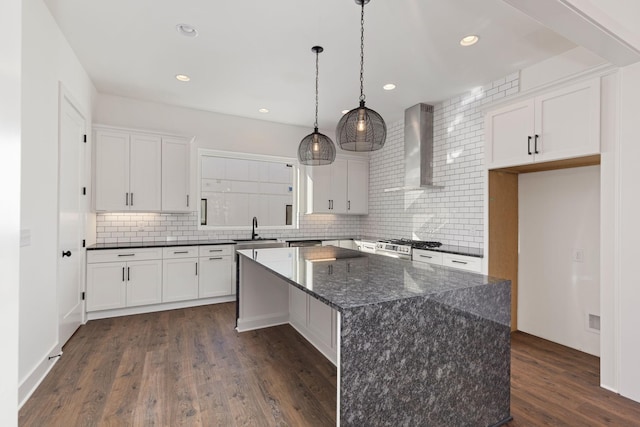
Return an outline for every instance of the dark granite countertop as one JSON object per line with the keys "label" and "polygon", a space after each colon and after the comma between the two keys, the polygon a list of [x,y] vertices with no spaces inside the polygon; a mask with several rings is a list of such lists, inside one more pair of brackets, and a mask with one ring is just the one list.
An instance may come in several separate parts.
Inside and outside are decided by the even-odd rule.
{"label": "dark granite countertop", "polygon": [[510,304],[506,301],[496,301],[491,285],[508,281],[457,269],[405,260],[330,246],[312,247],[241,250],[239,254],[252,260],[281,278],[341,312],[353,308],[418,297],[427,297],[503,324],[510,324]]}
{"label": "dark granite countertop", "polygon": [[284,242],[290,242],[313,241],[317,241],[338,240],[358,240],[352,236],[342,236],[338,237],[332,236],[326,237],[322,237],[286,237],[278,239]]}
{"label": "dark granite countertop", "polygon": [[234,245],[236,242],[232,240],[175,240],[173,241],[160,241],[140,242],[118,243],[101,243],[88,246],[87,250],[118,249],[144,248],[165,247],[192,246],[219,245]]}

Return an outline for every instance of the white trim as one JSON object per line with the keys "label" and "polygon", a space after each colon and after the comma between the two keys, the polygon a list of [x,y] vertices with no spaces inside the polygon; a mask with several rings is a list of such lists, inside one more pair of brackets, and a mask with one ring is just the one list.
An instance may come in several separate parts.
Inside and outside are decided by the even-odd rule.
{"label": "white trim", "polygon": [[192,307],[236,301],[236,295],[230,295],[228,296],[216,297],[201,299],[166,303],[143,306],[132,307],[109,310],[91,312],[87,313],[88,320],[94,320],[107,318],[140,314]]}
{"label": "white trim", "polygon": [[258,316],[250,318],[237,319],[237,324],[236,331],[240,333],[269,327],[281,325],[289,323],[289,312],[286,313],[270,314],[262,316]]}
{"label": "white trim", "polygon": [[100,130],[116,131],[120,131],[128,133],[138,133],[149,134],[157,136],[168,137],[172,138],[187,139],[191,143],[195,140],[195,136],[191,135],[176,134],[162,131],[133,128],[124,127],[118,126],[114,126],[102,124],[92,124],[91,127],[93,132]]}
{"label": "white trim", "polygon": [[19,384],[18,395],[18,410],[22,407],[35,391],[45,378],[60,358],[60,357],[49,359],[50,356],[54,356],[63,353],[56,349],[59,347],[57,342],[44,354],[46,354],[39,364],[33,368],[23,381]]}
{"label": "white trim", "polygon": [[333,365],[337,366],[337,353],[331,348],[321,344],[321,340],[314,334],[308,329],[302,327],[296,323],[289,321],[289,324],[301,335],[305,338],[305,340],[311,344],[330,361]]}

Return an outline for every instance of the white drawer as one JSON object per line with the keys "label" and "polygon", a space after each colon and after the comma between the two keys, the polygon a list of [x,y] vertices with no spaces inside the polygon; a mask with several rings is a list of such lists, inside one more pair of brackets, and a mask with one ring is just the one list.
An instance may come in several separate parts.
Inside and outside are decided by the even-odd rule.
{"label": "white drawer", "polygon": [[412,254],[412,260],[415,261],[428,263],[433,264],[442,265],[443,261],[443,253],[426,250],[417,249],[413,249]]}
{"label": "white drawer", "polygon": [[465,256],[461,255],[445,254],[443,256],[443,265],[449,267],[470,271],[481,273],[482,269],[482,260],[481,258]]}
{"label": "white drawer", "polygon": [[198,257],[198,246],[176,246],[178,247],[163,248],[163,259],[174,259],[181,258]]}
{"label": "white drawer", "polygon": [[137,248],[135,249],[125,249],[91,250],[87,251],[87,263],[119,262],[147,260],[162,259],[162,248]]}
{"label": "white drawer", "polygon": [[233,245],[204,245],[199,247],[199,257],[217,256],[221,256],[232,255],[233,251]]}

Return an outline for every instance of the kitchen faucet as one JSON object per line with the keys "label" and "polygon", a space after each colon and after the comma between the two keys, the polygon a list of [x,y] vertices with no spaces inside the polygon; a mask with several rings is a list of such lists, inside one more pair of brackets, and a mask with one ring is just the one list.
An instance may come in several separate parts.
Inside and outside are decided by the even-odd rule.
{"label": "kitchen faucet", "polygon": [[258,235],[255,230],[258,226],[258,224],[257,217],[254,216],[252,220],[252,235],[251,239],[254,240],[258,237]]}

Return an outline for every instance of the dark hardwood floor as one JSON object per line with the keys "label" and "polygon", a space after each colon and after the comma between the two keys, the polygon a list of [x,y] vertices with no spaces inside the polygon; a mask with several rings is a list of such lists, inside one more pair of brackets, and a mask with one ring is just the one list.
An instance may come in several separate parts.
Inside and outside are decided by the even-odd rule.
{"label": "dark hardwood floor", "polygon": [[[63,357],[20,411],[19,421],[22,426],[335,426],[336,368],[288,325],[238,335],[234,330],[235,304],[229,303],[187,309],[93,321],[80,328],[65,347]],[[598,387],[598,359],[522,333],[514,333],[512,343],[512,412],[514,419],[508,426],[640,426],[640,405]]]}

